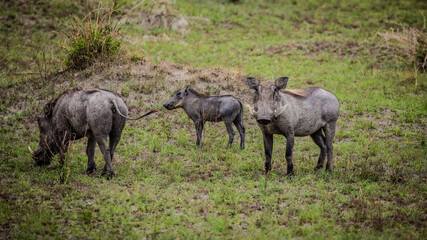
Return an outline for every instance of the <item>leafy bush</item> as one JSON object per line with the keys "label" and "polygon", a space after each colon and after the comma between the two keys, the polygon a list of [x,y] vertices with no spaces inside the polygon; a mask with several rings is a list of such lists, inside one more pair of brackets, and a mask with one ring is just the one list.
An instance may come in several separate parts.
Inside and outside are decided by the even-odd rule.
{"label": "leafy bush", "polygon": [[75,16],[72,20],[71,19],[68,31],[63,33],[66,39],[66,47],[64,47],[66,52],[65,66],[72,68],[81,69],[86,67],[96,59],[112,57],[120,51],[122,42],[119,39],[119,33],[120,23],[112,19],[113,10],[109,9],[98,9],[88,13],[82,20]]}

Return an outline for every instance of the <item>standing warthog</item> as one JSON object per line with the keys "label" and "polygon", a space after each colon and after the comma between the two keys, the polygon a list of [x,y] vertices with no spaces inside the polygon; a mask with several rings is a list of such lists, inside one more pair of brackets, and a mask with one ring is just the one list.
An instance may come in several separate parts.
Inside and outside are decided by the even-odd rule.
{"label": "standing warthog", "polygon": [[176,92],[170,100],[162,106],[169,110],[178,108],[182,108],[193,121],[197,132],[197,140],[196,145],[201,146],[202,134],[203,128],[206,121],[215,122],[224,121],[229,136],[229,140],[227,148],[231,147],[235,134],[232,127],[232,122],[236,126],[241,138],[240,148],[244,150],[245,134],[245,129],[243,125],[243,106],[240,100],[230,95],[216,96],[208,96],[199,93],[187,86],[187,87]]}
{"label": "standing warthog", "polygon": [[335,128],[339,113],[339,103],[337,98],[331,93],[323,89],[316,87],[294,90],[285,90],[287,84],[288,78],[284,77],[277,79],[274,84],[270,82],[261,83],[256,79],[250,76],[247,80],[249,88],[256,90],[253,97],[254,107],[254,111],[251,111],[263,133],[264,146],[266,158],[265,165],[266,175],[271,169],[271,162],[273,143],[273,134],[281,134],[285,136],[287,140],[286,149],[287,171],[287,175],[293,175],[293,149],[295,136],[310,136],[319,147],[321,151],[315,170],[323,168],[324,161],[327,153],[326,171],[330,171],[333,163],[333,140],[335,133]]}
{"label": "standing warthog", "polygon": [[[127,119],[135,120],[146,116],[156,111],[154,110],[149,112],[138,118],[130,118],[126,117],[128,110],[121,98],[115,93],[105,90],[97,89],[76,88],[65,91],[59,96],[46,104],[44,108],[44,115],[37,118],[40,132],[40,136],[38,149],[33,152],[29,146],[30,151],[37,165],[48,165],[54,155],[59,153],[61,162],[65,159],[63,154],[67,152],[70,141],[82,138],[86,136],[89,138],[86,151],[88,158],[88,166],[87,170],[90,174],[96,167],[94,159],[95,145],[97,142],[105,160],[105,165],[103,170],[103,174],[107,174],[110,178],[114,173],[111,161],[120,138]],[[107,144],[107,137],[109,137],[109,147]]]}

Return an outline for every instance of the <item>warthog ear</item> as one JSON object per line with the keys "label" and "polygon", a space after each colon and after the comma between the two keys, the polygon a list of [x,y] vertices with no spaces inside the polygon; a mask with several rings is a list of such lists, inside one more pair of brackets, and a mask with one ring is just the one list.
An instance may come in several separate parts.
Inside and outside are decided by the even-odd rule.
{"label": "warthog ear", "polygon": [[275,81],[275,87],[280,90],[281,89],[285,89],[288,81],[290,79],[287,77],[281,77]]}
{"label": "warthog ear", "polygon": [[253,77],[249,77],[246,79],[249,87],[251,89],[257,90],[257,89],[259,85],[259,80],[257,80],[257,79]]}
{"label": "warthog ear", "polygon": [[188,95],[188,92],[191,86],[189,85],[187,85],[184,91],[184,94],[185,96]]}

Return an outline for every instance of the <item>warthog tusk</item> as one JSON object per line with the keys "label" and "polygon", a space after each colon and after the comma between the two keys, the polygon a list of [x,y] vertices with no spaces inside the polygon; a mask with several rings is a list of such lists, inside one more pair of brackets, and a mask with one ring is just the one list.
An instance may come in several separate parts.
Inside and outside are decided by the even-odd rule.
{"label": "warthog tusk", "polygon": [[286,109],[288,106],[287,104],[282,107],[281,106],[280,110],[278,114],[276,109],[274,112],[274,116],[277,117],[284,113]]}
{"label": "warthog tusk", "polygon": [[253,109],[251,109],[253,108],[248,105],[246,105],[248,108],[251,115],[254,116],[256,112],[255,113]]}
{"label": "warthog tusk", "polygon": [[28,149],[33,156],[35,153],[31,148],[32,147],[28,146]]}

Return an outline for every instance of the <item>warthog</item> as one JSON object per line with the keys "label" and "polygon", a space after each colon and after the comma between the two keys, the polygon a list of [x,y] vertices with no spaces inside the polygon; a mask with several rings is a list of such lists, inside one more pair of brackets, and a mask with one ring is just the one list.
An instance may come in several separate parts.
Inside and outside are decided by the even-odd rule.
{"label": "warthog", "polygon": [[[105,90],[99,89],[73,88],[65,91],[59,96],[46,104],[44,108],[44,115],[37,118],[40,132],[40,136],[38,149],[33,152],[29,146],[30,151],[37,165],[48,165],[54,155],[59,154],[62,163],[64,159],[64,153],[67,152],[70,141],[82,138],[86,136],[89,138],[86,150],[88,157],[88,166],[87,170],[90,174],[96,167],[94,159],[95,145],[97,142],[105,160],[105,165],[102,173],[111,177],[114,173],[112,166],[112,161],[114,153],[127,119],[135,120],[146,116],[156,111],[151,111],[138,118],[127,118],[128,110],[121,98],[115,93]],[[107,137],[109,137],[109,147],[107,144]]]}
{"label": "warthog", "polygon": [[227,148],[231,147],[235,134],[232,127],[232,123],[236,126],[241,138],[240,148],[244,150],[245,144],[245,129],[243,123],[243,106],[240,100],[230,95],[216,96],[208,96],[199,93],[188,86],[176,92],[168,102],[163,105],[166,109],[170,110],[178,108],[182,108],[193,121],[197,132],[197,138],[196,145],[202,146],[202,133],[204,125],[206,121],[215,122],[224,121],[229,136],[229,140]]}
{"label": "warthog", "polygon": [[337,98],[330,92],[317,87],[311,87],[303,89],[293,90],[285,90],[288,80],[287,76],[280,78],[274,82],[265,82],[261,83],[253,77],[248,77],[247,82],[250,88],[255,90],[253,98],[254,108],[251,112],[263,134],[264,146],[266,158],[265,165],[266,175],[271,169],[271,162],[273,143],[273,134],[281,134],[285,136],[287,140],[286,149],[287,171],[287,175],[293,175],[293,149],[295,136],[310,136],[320,148],[320,155],[315,170],[323,168],[324,161],[327,153],[326,171],[330,171],[333,163],[333,141],[335,133],[335,128],[339,113],[339,103]]}

